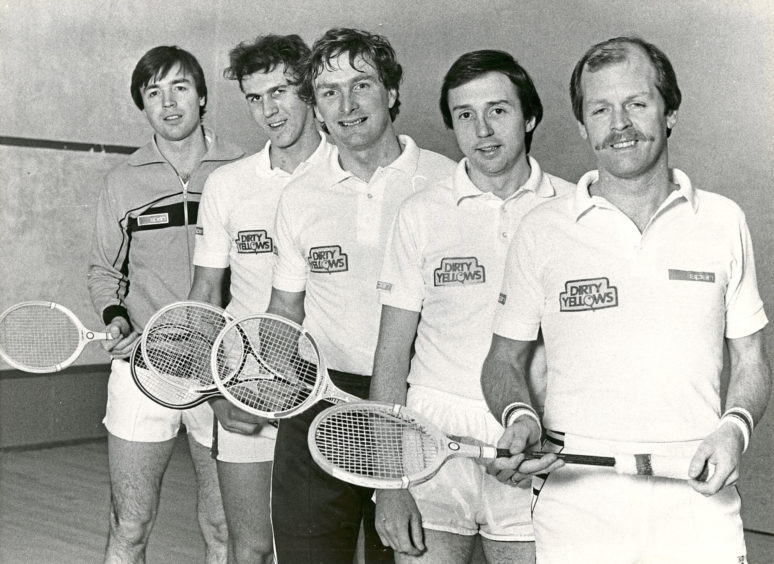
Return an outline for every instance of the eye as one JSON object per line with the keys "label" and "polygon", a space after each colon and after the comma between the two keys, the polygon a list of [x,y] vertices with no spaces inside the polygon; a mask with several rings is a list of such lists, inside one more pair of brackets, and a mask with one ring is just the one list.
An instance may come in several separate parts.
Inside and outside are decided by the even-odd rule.
{"label": "eye", "polygon": [[365,90],[369,88],[370,88],[370,84],[366,82],[359,82],[361,83],[357,83],[354,87],[354,90]]}
{"label": "eye", "polygon": [[190,89],[185,85],[181,84],[179,84],[175,86],[175,89],[180,92],[186,92]]}
{"label": "eye", "polygon": [[502,115],[506,113],[506,112],[505,108],[499,107],[495,107],[490,110],[490,114],[497,115]]}
{"label": "eye", "polygon": [[646,103],[639,101],[634,101],[629,104],[630,107],[637,109],[642,109],[646,107]]}
{"label": "eye", "polygon": [[153,89],[151,90],[146,90],[144,94],[146,98],[151,98],[157,95],[158,94],[158,90],[157,89]]}
{"label": "eye", "polygon": [[258,95],[252,94],[247,96],[246,95],[247,102],[250,104],[255,104],[259,102],[260,102],[261,97]]}
{"label": "eye", "polygon": [[283,88],[278,88],[272,92],[272,97],[274,98],[278,98],[285,94],[287,89]]}
{"label": "eye", "polygon": [[608,108],[602,107],[597,108],[593,109],[590,111],[590,115],[595,116],[600,115],[606,112]]}
{"label": "eye", "polygon": [[457,119],[460,120],[467,120],[471,118],[472,116],[472,112],[468,111],[463,111],[459,113],[458,112]]}

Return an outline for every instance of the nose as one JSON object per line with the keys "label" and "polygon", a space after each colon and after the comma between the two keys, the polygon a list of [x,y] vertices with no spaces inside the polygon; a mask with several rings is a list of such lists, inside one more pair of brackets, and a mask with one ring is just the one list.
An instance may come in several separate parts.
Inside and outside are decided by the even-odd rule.
{"label": "nose", "polygon": [[343,113],[348,114],[356,110],[359,106],[353,94],[345,90],[341,97],[340,110]]}
{"label": "nose", "polygon": [[269,117],[277,112],[277,106],[275,101],[270,96],[266,96],[263,98],[262,107],[263,114],[265,117]]}
{"label": "nose", "polygon": [[476,118],[476,135],[481,138],[491,136],[493,132],[489,123],[485,116],[480,117]]}
{"label": "nose", "polygon": [[162,100],[164,108],[174,107],[176,104],[176,98],[174,93],[171,89],[167,91],[162,91],[162,96],[163,96]]}
{"label": "nose", "polygon": [[631,121],[626,108],[620,107],[613,109],[611,128],[615,130],[623,130],[631,126]]}

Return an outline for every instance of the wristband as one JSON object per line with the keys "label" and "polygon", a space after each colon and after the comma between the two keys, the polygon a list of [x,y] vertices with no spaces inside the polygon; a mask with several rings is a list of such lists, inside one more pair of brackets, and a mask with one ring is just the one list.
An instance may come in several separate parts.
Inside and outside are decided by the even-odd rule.
{"label": "wristband", "polygon": [[539,433],[542,434],[542,425],[539,417],[536,411],[528,404],[521,402],[513,402],[504,408],[501,418],[501,422],[504,428],[506,428],[513,424],[519,417],[526,416],[533,419],[537,424],[539,429]]}
{"label": "wristband", "polygon": [[746,409],[742,407],[733,407],[726,409],[723,415],[724,416],[727,414],[733,414],[742,417],[745,421],[749,430],[751,436],[755,425],[753,417],[750,412]]}
{"label": "wristband", "polygon": [[747,450],[750,438],[750,432],[746,421],[744,421],[742,417],[734,413],[730,413],[726,412],[721,418],[718,427],[722,426],[725,423],[731,423],[737,426],[743,434],[743,454]]}

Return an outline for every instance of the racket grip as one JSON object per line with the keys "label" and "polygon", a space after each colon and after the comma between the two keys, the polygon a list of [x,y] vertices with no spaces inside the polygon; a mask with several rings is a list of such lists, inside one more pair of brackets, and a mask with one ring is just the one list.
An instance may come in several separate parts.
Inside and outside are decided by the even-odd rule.
{"label": "racket grip", "polygon": [[[615,468],[617,472],[625,474],[652,476],[682,480],[690,480],[691,478],[688,473],[690,464],[690,458],[649,454],[640,454],[638,455],[621,455],[615,456],[616,463]],[[714,465],[708,463],[696,479],[700,481],[707,481],[714,472]]]}

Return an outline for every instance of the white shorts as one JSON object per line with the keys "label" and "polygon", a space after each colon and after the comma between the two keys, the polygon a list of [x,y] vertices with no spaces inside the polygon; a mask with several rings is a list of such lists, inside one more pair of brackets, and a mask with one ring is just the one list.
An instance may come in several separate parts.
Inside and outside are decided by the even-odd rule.
{"label": "white shorts", "polygon": [[[495,541],[532,541],[534,537],[530,516],[530,492],[528,488],[502,483],[487,473],[485,465],[479,460],[461,458],[448,460],[433,478],[410,489],[420,511],[425,528],[469,536],[477,534]],[[420,413],[448,434],[473,438],[494,446],[503,433],[503,428],[488,410],[484,401],[467,398],[420,386],[410,386],[406,406]]]}
{"label": "white shorts", "polygon": [[277,428],[271,425],[262,426],[260,433],[253,435],[246,435],[225,430],[218,421],[216,439],[214,443],[214,450],[218,461],[233,463],[253,463],[273,461],[275,440],[277,433]]}
{"label": "white shorts", "polygon": [[[614,469],[575,465],[567,465],[561,469],[553,472],[544,480],[534,478],[533,521],[535,529],[537,562],[541,564],[589,563],[600,564],[715,564],[736,564],[746,562],[746,554],[740,510],[740,498],[735,487],[728,487],[708,498],[693,490],[686,481],[641,476],[619,475]],[[616,454],[651,453],[692,457],[700,441],[673,443],[628,443],[595,440],[571,435],[563,435],[564,448],[549,441],[543,446],[545,450],[608,456]]]}
{"label": "white shorts", "polygon": [[149,399],[136,385],[132,378],[129,363],[121,359],[114,359],[111,364],[111,373],[109,379],[106,412],[103,422],[110,433],[122,439],[138,442],[164,442],[177,436],[181,424],[185,425],[188,433],[199,443],[207,448],[211,448],[214,419],[213,412],[206,402],[190,409],[178,410],[162,406]]}

